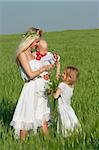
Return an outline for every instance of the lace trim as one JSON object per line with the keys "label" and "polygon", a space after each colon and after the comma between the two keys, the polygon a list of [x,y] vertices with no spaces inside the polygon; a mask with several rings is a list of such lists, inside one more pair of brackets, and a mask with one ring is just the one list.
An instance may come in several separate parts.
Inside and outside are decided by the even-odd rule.
{"label": "lace trim", "polygon": [[50,117],[46,117],[48,118],[44,118],[41,122],[41,120],[37,120],[37,121],[33,123],[33,122],[28,123],[21,121],[13,121],[10,123],[11,127],[12,125],[14,129],[18,129],[23,130],[21,129],[27,130],[34,129],[38,127],[42,126],[45,121],[49,121],[50,119]]}
{"label": "lace trim", "polygon": [[49,121],[50,120],[50,116],[49,115],[45,115],[42,120],[39,119],[34,122],[30,122],[18,121],[14,121],[12,120],[10,124],[12,127],[13,125],[13,127],[15,130],[15,137],[19,137],[20,133],[20,130],[26,130],[27,131],[32,129],[35,133],[37,132],[37,128],[42,126],[45,121]]}

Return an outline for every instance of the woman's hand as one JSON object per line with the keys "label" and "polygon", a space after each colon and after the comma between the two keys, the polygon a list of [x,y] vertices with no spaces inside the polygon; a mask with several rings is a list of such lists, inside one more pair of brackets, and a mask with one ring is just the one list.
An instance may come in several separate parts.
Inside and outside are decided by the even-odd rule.
{"label": "woman's hand", "polygon": [[41,72],[48,71],[54,68],[54,65],[52,64],[48,65],[46,65],[41,68],[40,70]]}
{"label": "woman's hand", "polygon": [[49,71],[54,68],[54,64],[50,64],[50,65],[43,66],[45,67],[45,71]]}

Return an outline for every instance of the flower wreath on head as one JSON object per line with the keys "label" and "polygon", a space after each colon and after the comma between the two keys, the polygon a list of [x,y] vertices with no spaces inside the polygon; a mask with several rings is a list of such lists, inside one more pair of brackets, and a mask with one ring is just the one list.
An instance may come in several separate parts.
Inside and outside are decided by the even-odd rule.
{"label": "flower wreath on head", "polygon": [[33,37],[35,35],[42,36],[43,31],[40,29],[32,27],[28,28],[28,29],[25,33],[24,35],[23,33],[23,38],[28,38],[29,36]]}

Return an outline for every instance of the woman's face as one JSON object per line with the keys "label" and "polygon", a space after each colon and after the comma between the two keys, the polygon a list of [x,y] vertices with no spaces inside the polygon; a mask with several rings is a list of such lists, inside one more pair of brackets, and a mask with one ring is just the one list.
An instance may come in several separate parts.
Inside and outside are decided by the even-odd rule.
{"label": "woman's face", "polygon": [[37,45],[38,47],[39,39],[36,39],[30,46],[31,49],[36,47]]}

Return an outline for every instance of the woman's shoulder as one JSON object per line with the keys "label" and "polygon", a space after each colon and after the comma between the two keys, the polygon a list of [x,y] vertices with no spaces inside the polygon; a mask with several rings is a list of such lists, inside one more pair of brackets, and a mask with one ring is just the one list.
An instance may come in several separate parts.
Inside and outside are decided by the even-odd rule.
{"label": "woman's shoulder", "polygon": [[18,57],[18,62],[19,60],[20,64],[24,63],[28,63],[28,58],[26,53],[25,52],[21,52],[23,53],[20,53]]}

